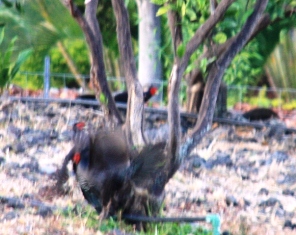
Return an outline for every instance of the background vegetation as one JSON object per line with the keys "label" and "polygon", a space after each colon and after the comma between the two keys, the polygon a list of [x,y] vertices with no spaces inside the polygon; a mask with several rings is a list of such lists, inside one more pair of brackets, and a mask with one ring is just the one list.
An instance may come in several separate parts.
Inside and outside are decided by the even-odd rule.
{"label": "background vegetation", "polygon": [[[14,57],[24,49],[33,48],[32,56],[21,66],[21,71],[38,72],[43,71],[43,62],[46,55],[51,57],[51,71],[58,73],[74,73],[69,67],[69,63],[62,52],[58,43],[62,44],[76,68],[76,74],[88,74],[90,69],[88,51],[82,32],[77,24],[59,0],[30,0],[18,7],[3,0],[0,6],[0,22],[6,29],[5,38],[0,48],[3,51],[17,34],[14,52]],[[295,88],[295,84],[291,82],[295,76],[295,53],[292,35],[289,30],[295,25],[295,17],[292,16],[273,24],[261,33],[245,47],[241,53],[237,55],[225,73],[224,80],[228,85],[258,85],[266,70],[279,87],[286,87]],[[116,25],[110,1],[104,0],[98,9],[97,15],[100,20],[103,38],[107,75],[118,77],[122,76],[119,60],[119,56],[116,35]],[[234,3],[227,12],[223,21],[219,23],[212,33],[212,37],[207,40],[206,44],[210,45],[212,40],[216,43],[223,43],[238,31],[252,8],[252,1],[239,0]],[[190,39],[195,31],[209,16],[209,1],[197,0],[198,1],[177,1],[175,6],[182,14],[182,26],[184,38],[184,44]],[[164,7],[159,9],[159,14],[162,19],[162,45],[159,54],[163,62],[164,80],[168,79],[173,60],[170,35],[165,14],[166,10]],[[136,55],[138,50],[138,27],[137,7],[134,1],[126,1],[129,11],[134,50]],[[17,75],[12,82],[35,90],[42,87],[42,77],[30,76],[29,84],[25,84],[24,77]],[[268,13],[275,19],[284,17],[283,1],[270,1],[268,5]],[[196,62],[197,58],[203,53],[203,46],[192,57],[186,72],[189,72],[197,66],[201,67],[206,74],[206,65],[211,61],[205,60]],[[63,82],[59,79],[55,79],[52,83],[53,86],[63,86]],[[84,9],[84,1],[75,1],[79,8]],[[295,7],[295,1],[286,1],[291,7]],[[157,5],[169,1],[153,0]],[[283,72],[284,65],[289,74]],[[281,43],[276,49],[277,43]],[[287,78],[290,82],[284,82]]]}

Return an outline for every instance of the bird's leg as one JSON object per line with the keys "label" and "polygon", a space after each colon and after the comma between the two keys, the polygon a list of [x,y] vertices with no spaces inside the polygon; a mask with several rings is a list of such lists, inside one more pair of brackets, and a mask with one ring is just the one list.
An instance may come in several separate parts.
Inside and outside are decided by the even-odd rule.
{"label": "bird's leg", "polygon": [[104,219],[108,216],[111,204],[111,199],[105,207],[104,205],[101,214],[100,212],[99,219],[99,223],[101,223],[103,219]]}

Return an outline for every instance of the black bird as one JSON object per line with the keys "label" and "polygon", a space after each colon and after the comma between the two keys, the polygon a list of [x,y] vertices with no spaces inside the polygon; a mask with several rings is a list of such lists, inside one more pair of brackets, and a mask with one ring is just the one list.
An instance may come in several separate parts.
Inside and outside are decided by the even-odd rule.
{"label": "black bird", "polygon": [[[110,180],[114,182],[112,186],[116,187],[117,181],[117,172],[128,167],[130,162],[123,132],[118,128],[111,132],[107,132],[103,130],[94,131],[88,130],[83,122],[80,122],[73,125],[73,137],[72,139],[74,146],[65,158],[61,170],[60,168],[57,184],[57,189],[61,190],[63,185],[68,179],[67,165],[71,160],[73,164],[73,169],[82,191],[84,197],[96,210],[100,214],[103,208],[107,203],[108,195],[113,195],[112,190],[114,191],[114,189],[109,187],[110,186],[109,182]],[[98,183],[94,181],[98,179]]]}
{"label": "black bird", "polygon": [[[143,93],[144,104],[145,103],[150,99],[150,98],[156,94],[158,90],[157,87],[151,85],[146,92]],[[122,92],[121,92],[114,95],[114,98],[115,102],[123,103],[127,103],[128,97],[128,92],[126,91]],[[83,100],[92,101],[96,101],[96,96],[93,94],[84,94],[77,96],[76,100]],[[85,107],[92,107],[92,105],[85,105]]]}
{"label": "black bird", "polygon": [[175,172],[178,167],[178,163],[173,163],[166,157],[165,144],[161,143],[154,145],[146,145],[136,157],[132,156],[126,143],[124,134],[121,129],[117,129],[110,131],[99,130],[94,132],[85,130],[85,123],[78,123],[73,126],[74,134],[73,140],[74,146],[65,159],[61,171],[62,172],[66,170],[65,166],[72,160],[73,164],[73,169],[80,186],[85,199],[95,208],[97,212],[104,216],[115,215],[118,211],[122,211],[123,215],[128,214],[147,216],[150,213],[154,214],[157,213],[163,200],[165,185]]}
{"label": "black bird", "polygon": [[251,121],[257,121],[261,120],[263,121],[267,120],[271,118],[279,118],[278,114],[273,111],[273,110],[266,108],[255,108],[249,111],[244,113],[243,116],[245,118]]}
{"label": "black bird", "polygon": [[[150,99],[150,98],[156,94],[158,90],[156,86],[151,85],[146,92],[143,93],[144,104],[145,103]],[[114,98],[115,102],[126,103],[127,103],[128,99],[128,92],[126,91],[119,93],[114,96]]]}
{"label": "black bird", "polygon": [[81,94],[83,95],[79,95],[75,98],[77,99],[86,100],[90,100],[91,101],[96,100],[96,98],[94,94]]}

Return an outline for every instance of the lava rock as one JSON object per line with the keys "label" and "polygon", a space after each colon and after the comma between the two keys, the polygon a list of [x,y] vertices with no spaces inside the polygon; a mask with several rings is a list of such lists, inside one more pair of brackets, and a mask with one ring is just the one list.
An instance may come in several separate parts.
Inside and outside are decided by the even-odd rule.
{"label": "lava rock", "polygon": [[25,208],[25,205],[18,200],[19,199],[12,198],[0,197],[0,202],[1,204],[5,204],[9,207],[11,207],[15,209],[21,209]]}
{"label": "lava rock", "polygon": [[191,159],[192,157],[192,166],[195,168],[200,168],[200,167],[205,165],[206,164],[206,160],[203,158],[197,155],[193,155],[195,156],[190,156]]}
{"label": "lava rock", "polygon": [[9,135],[15,138],[20,138],[22,133],[21,129],[18,128],[13,125],[9,125],[7,128],[7,131],[8,135]]}
{"label": "lava rock", "polygon": [[244,206],[246,207],[251,205],[251,202],[248,200],[244,198],[243,200],[244,202]]}
{"label": "lava rock", "polygon": [[269,129],[266,134],[266,137],[270,139],[271,138],[273,138],[279,141],[281,141],[283,138],[284,133],[285,135],[285,131],[286,127],[285,124],[281,123],[277,123],[272,125],[269,127]]}
{"label": "lava rock", "polygon": [[57,131],[53,130],[50,134],[50,136],[49,136],[51,140],[58,139],[59,135]]}
{"label": "lava rock", "polygon": [[277,151],[275,152],[271,155],[270,160],[275,161],[278,163],[284,162],[288,160],[289,159],[289,155],[286,153],[282,151]]}
{"label": "lava rock", "polygon": [[285,191],[284,189],[282,193],[283,195],[294,196],[295,193],[293,193],[295,192],[289,189],[285,189]]}
{"label": "lava rock", "polygon": [[233,166],[233,163],[230,157],[231,156],[227,154],[223,154],[219,153],[221,154],[219,155],[214,159],[210,159],[205,163],[205,167],[208,169],[210,169],[214,168],[214,167],[219,165],[224,166],[222,165],[229,167]]}
{"label": "lava rock", "polygon": [[25,152],[26,148],[24,144],[21,142],[16,142],[16,143],[12,145],[12,150],[17,154]]}
{"label": "lava rock", "polygon": [[43,144],[47,142],[49,138],[49,134],[44,133],[46,132],[40,131],[34,131],[32,130],[27,133],[23,135],[23,139],[25,140],[26,144],[30,145],[28,146],[33,146],[37,144]]}
{"label": "lava rock", "polygon": [[5,158],[4,157],[0,157],[0,165],[3,165],[5,162]]}
{"label": "lava rock", "polygon": [[16,212],[12,211],[11,211],[7,213],[6,213],[1,220],[4,221],[12,220],[13,219],[18,217],[19,216]]}
{"label": "lava rock", "polygon": [[269,191],[265,188],[261,188],[258,193],[260,195],[268,195],[269,193]]}
{"label": "lava rock", "polygon": [[296,182],[296,174],[294,173],[290,173],[283,176],[280,176],[280,179],[277,180],[277,183],[280,184],[295,184]]}
{"label": "lava rock", "polygon": [[268,200],[262,201],[263,202],[259,203],[259,207],[272,207],[276,205],[278,203],[281,205],[280,201],[276,198],[270,197],[272,198],[266,199]]}
{"label": "lava rock", "polygon": [[37,177],[34,176],[34,175],[27,172],[23,172],[22,174],[23,178],[24,178],[34,183],[38,181]]}
{"label": "lava rock", "polygon": [[48,216],[51,216],[53,213],[52,209],[50,207],[46,206],[44,207],[40,207],[36,213],[36,215],[39,215],[44,218]]}
{"label": "lava rock", "polygon": [[236,207],[236,206],[240,205],[239,204],[237,200],[234,196],[226,196],[226,199],[225,199],[227,206],[228,206],[232,205]]}
{"label": "lava rock", "polygon": [[228,231],[224,231],[223,230],[222,235],[230,235],[232,234]]}
{"label": "lava rock", "polygon": [[33,159],[34,160],[29,161],[31,162],[24,163],[21,167],[21,168],[25,168],[29,169],[30,172],[37,172],[39,169],[39,165],[38,161]]}
{"label": "lava rock", "polygon": [[291,220],[286,220],[283,227],[285,228],[289,228],[293,230],[296,229],[296,224],[292,223]]}
{"label": "lava rock", "polygon": [[3,147],[2,151],[5,153],[5,152],[10,151],[13,149],[12,146],[13,145],[7,145]]}

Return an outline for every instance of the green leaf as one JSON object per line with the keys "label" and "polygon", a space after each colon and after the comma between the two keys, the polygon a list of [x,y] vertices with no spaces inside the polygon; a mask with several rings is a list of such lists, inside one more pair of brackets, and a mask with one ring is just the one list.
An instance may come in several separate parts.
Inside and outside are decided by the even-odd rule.
{"label": "green leaf", "polygon": [[203,58],[200,62],[200,67],[202,72],[204,73],[205,72],[207,68],[208,60],[207,58]]}
{"label": "green leaf", "polygon": [[181,58],[184,54],[185,53],[186,45],[182,43],[182,44],[179,45],[177,49],[177,56]]}
{"label": "green leaf", "polygon": [[218,57],[214,56],[210,58],[208,58],[207,65],[210,64],[216,60],[217,58]]}
{"label": "green leaf", "polygon": [[1,2],[7,7],[9,8],[13,6],[12,2],[7,0],[2,0]]}
{"label": "green leaf", "polygon": [[29,49],[22,51],[19,55],[17,59],[10,72],[10,80],[13,79],[16,74],[19,70],[21,66],[30,55],[31,55],[33,51],[32,49]]}
{"label": "green leaf", "polygon": [[1,45],[4,39],[4,32],[5,32],[4,28],[3,28],[0,33],[0,45]]}
{"label": "green leaf", "polygon": [[107,104],[107,100],[106,96],[102,93],[100,93],[99,99],[100,103],[104,104],[105,106]]}
{"label": "green leaf", "polygon": [[2,88],[7,84],[8,80],[9,69],[7,68],[2,68],[0,71],[0,88]]}
{"label": "green leaf", "polygon": [[184,17],[186,13],[186,6],[185,2],[182,3],[181,12],[181,16]]}
{"label": "green leaf", "polygon": [[169,1],[167,0],[151,0],[151,3],[158,5],[162,5],[166,3],[167,2]]}
{"label": "green leaf", "polygon": [[15,42],[17,39],[17,37],[14,37],[9,44],[8,47],[5,52],[4,52],[2,56],[2,60],[3,66],[8,68],[9,66],[10,68],[10,62],[13,50],[14,50],[14,46]]}
{"label": "green leaf", "polygon": [[227,41],[227,35],[225,33],[221,32],[217,33],[213,38],[213,39],[216,43],[221,44]]}
{"label": "green leaf", "polygon": [[162,6],[164,7],[160,7],[157,12],[156,15],[157,16],[159,16],[167,13],[170,9],[170,7],[168,6]]}

